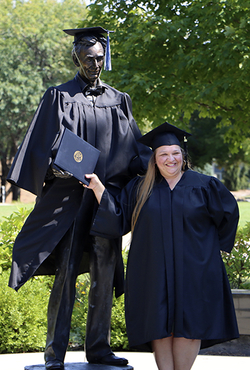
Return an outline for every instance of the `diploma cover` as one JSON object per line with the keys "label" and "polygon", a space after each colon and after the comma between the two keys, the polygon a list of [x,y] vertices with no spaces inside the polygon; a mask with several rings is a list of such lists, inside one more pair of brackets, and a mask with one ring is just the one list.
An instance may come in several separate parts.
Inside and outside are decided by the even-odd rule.
{"label": "diploma cover", "polygon": [[69,130],[70,129],[65,128],[54,162],[54,166],[57,170],[61,170],[66,171],[83,183],[87,185],[89,184],[90,180],[85,178],[85,174],[89,174],[93,173],[100,154],[100,151],[84,140]]}

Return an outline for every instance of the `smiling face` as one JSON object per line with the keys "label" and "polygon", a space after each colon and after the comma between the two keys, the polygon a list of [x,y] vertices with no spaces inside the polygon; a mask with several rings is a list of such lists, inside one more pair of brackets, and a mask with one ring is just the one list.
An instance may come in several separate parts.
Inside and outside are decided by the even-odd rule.
{"label": "smiling face", "polygon": [[182,152],[180,146],[176,145],[166,145],[158,147],[155,151],[155,161],[158,168],[162,176],[167,179],[172,178],[179,176],[182,170],[183,161],[183,157]]}
{"label": "smiling face", "polygon": [[81,64],[80,74],[89,81],[93,84],[94,84],[99,77],[103,66],[104,60],[104,50],[100,42],[98,42],[94,45],[89,47],[83,47],[81,50],[79,57]]}

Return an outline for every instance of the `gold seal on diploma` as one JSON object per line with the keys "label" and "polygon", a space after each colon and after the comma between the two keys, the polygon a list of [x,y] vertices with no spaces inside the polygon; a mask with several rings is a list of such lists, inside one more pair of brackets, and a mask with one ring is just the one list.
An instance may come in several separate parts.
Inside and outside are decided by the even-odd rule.
{"label": "gold seal on diploma", "polygon": [[74,160],[79,163],[80,162],[81,162],[83,158],[83,154],[79,151],[75,151],[74,156]]}

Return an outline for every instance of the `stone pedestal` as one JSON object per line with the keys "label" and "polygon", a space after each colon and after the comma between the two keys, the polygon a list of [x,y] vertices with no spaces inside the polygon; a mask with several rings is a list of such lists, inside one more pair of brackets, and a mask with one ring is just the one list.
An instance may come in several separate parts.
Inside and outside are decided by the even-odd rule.
{"label": "stone pedestal", "polygon": [[[133,367],[129,365],[123,366],[112,366],[108,365],[96,364],[83,363],[77,362],[79,363],[66,363],[64,364],[65,368],[65,370],[131,370],[135,369]],[[46,365],[42,364],[41,365],[37,365],[25,366],[24,370],[45,370],[45,366]]]}
{"label": "stone pedestal", "polygon": [[239,332],[242,335],[250,335],[250,291],[248,288],[247,290],[243,289],[232,289],[232,293],[234,302]]}

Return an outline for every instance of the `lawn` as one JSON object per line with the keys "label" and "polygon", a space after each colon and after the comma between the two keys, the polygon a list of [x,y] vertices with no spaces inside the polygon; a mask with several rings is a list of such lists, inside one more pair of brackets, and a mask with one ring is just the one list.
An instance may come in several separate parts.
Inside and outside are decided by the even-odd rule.
{"label": "lawn", "polygon": [[[34,204],[35,203],[23,203],[15,202],[17,203],[7,204],[0,204],[0,222],[2,221],[4,216],[7,217],[12,213],[17,210],[21,208],[25,208],[29,209],[33,208]],[[239,224],[240,226],[244,226],[247,221],[250,221],[250,202],[238,202],[240,214],[240,219]]]}
{"label": "lawn", "polygon": [[10,204],[6,204],[8,203],[2,204],[0,202],[0,222],[4,220],[4,217],[6,217],[10,216],[13,212],[17,211],[22,208],[31,209],[34,207],[34,203],[26,203],[14,202]]}
{"label": "lawn", "polygon": [[246,202],[242,201],[238,203],[240,215],[240,219],[239,224],[240,226],[244,226],[247,221],[250,221],[250,202]]}

